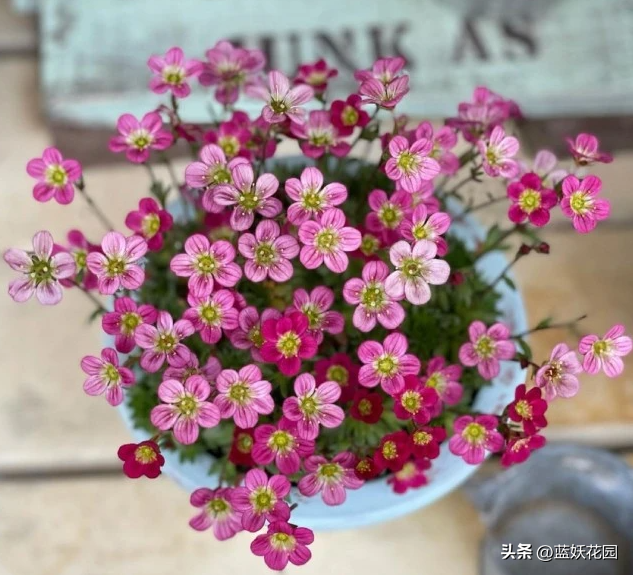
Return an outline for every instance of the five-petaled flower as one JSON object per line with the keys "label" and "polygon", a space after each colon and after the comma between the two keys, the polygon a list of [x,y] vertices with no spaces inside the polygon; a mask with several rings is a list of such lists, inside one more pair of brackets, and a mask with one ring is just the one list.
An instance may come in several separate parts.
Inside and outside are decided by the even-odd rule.
{"label": "five-petaled flower", "polygon": [[261,329],[262,323],[269,319],[277,319],[281,317],[282,313],[273,308],[267,308],[263,310],[261,317],[256,307],[252,306],[248,306],[239,312],[237,329],[228,334],[231,343],[238,349],[250,349],[252,358],[256,361],[263,361],[259,350],[265,341]]}
{"label": "five-petaled flower", "polygon": [[340,505],[346,501],[346,489],[356,490],[364,484],[363,480],[358,478],[354,471],[356,458],[351,452],[341,452],[330,460],[322,456],[312,456],[307,458],[304,463],[306,474],[299,480],[298,487],[301,494],[311,498],[320,492],[324,503],[331,506]]}
{"label": "five-petaled flower", "polygon": [[440,445],[446,438],[446,431],[444,427],[436,426],[423,426],[415,429],[411,434],[411,450],[414,457],[418,459],[434,459],[438,457],[440,453]]}
{"label": "five-petaled flower", "polygon": [[348,354],[342,353],[335,353],[332,356],[318,360],[314,366],[315,377],[317,386],[327,381],[335,381],[341,388],[341,395],[339,399],[339,403],[345,403],[353,398],[358,384],[358,375],[360,366],[354,363]]}
{"label": "five-petaled flower", "polygon": [[287,475],[292,475],[299,471],[301,464],[301,459],[314,454],[315,444],[314,439],[306,439],[299,434],[296,422],[282,417],[276,425],[268,424],[262,425],[256,428],[254,434],[255,442],[252,449],[253,460],[260,465],[268,465],[274,463],[281,472]]}
{"label": "five-petaled flower", "polygon": [[501,463],[505,468],[514,464],[522,463],[528,459],[532,452],[545,446],[547,440],[541,435],[536,434],[525,437],[514,438],[509,440],[501,457]]}
{"label": "five-petaled flower", "polygon": [[507,189],[507,194],[512,203],[508,211],[508,216],[511,221],[515,223],[522,223],[527,219],[532,224],[538,227],[542,227],[548,223],[550,218],[549,210],[555,206],[558,201],[556,193],[552,190],[543,187],[541,179],[536,173],[529,173],[522,176],[520,181],[510,183]]}
{"label": "five-petaled flower", "polygon": [[436,390],[431,387],[425,386],[421,383],[419,377],[412,375],[408,375],[404,377],[404,389],[394,397],[394,414],[400,419],[406,420],[410,419],[418,425],[425,425],[436,415],[441,411],[441,400]]}
{"label": "five-petaled flower", "polygon": [[122,353],[130,353],[136,345],[135,338],[136,329],[143,324],[153,324],[157,318],[157,311],[153,306],[145,304],[137,305],[130,297],[122,297],[114,299],[114,311],[105,313],[102,317],[102,327],[105,333],[116,336],[114,342],[116,350]]}
{"label": "five-petaled flower", "polygon": [[189,526],[198,531],[203,531],[212,528],[214,536],[221,541],[229,539],[242,530],[241,513],[235,509],[232,501],[234,489],[228,488],[218,488],[213,490],[208,488],[199,488],[192,493],[190,499],[191,505],[202,510],[189,521]]}
{"label": "five-petaled flower", "polygon": [[616,324],[606,332],[606,334],[601,338],[595,335],[589,335],[582,338],[579,343],[579,350],[583,357],[583,362],[582,366],[585,372],[592,374],[598,374],[602,369],[608,377],[616,377],[622,373],[624,368],[623,362],[621,358],[629,354],[632,349],[632,339],[626,335],[624,326],[620,324]]}
{"label": "five-petaled flower", "polygon": [[345,156],[349,153],[351,148],[350,144],[343,140],[336,127],[332,121],[329,113],[324,110],[314,110],[309,113],[307,120],[300,123],[293,122],[290,129],[292,134],[300,141],[300,147],[306,157],[313,158],[319,158],[325,154],[331,154],[337,157],[341,157]]}
{"label": "five-petaled flower", "polygon": [[222,336],[222,331],[229,332],[238,327],[238,310],[234,307],[235,297],[233,293],[226,289],[221,289],[209,295],[199,296],[189,293],[187,300],[191,307],[184,312],[183,318],[190,321],[205,343],[214,344],[218,342]]}
{"label": "five-petaled flower", "polygon": [[134,443],[121,445],[117,453],[118,458],[123,462],[123,471],[126,476],[133,479],[139,478],[143,476],[153,479],[160,475],[161,469],[165,462],[164,458],[157,443],[152,440],[148,440],[138,443]]}
{"label": "five-petaled flower", "polygon": [[547,400],[541,398],[542,393],[540,387],[535,387],[527,391],[525,384],[521,384],[516,388],[514,401],[509,404],[507,408],[508,417],[514,422],[521,423],[523,427],[523,430],[526,435],[533,435],[540,429],[546,427],[547,421],[544,415],[548,406]]}
{"label": "five-petaled flower", "polygon": [[357,420],[369,424],[374,424],[379,421],[383,412],[383,398],[381,394],[376,392],[371,392],[366,389],[360,388],[355,392],[353,404],[350,409],[350,415]]}
{"label": "five-petaled flower", "polygon": [[341,136],[351,135],[356,127],[363,128],[369,123],[370,119],[369,115],[362,108],[361,96],[352,93],[345,101],[341,100],[335,100],[330,107],[331,120]]}
{"label": "five-petaled flower", "polygon": [[118,135],[110,139],[109,148],[114,153],[125,152],[128,159],[134,163],[143,163],[148,160],[152,149],[161,151],[170,147],[174,139],[170,132],[162,128],[163,124],[160,115],[156,112],[148,112],[140,121],[131,114],[124,114],[119,117],[117,124]]}
{"label": "five-petaled flower", "polygon": [[89,356],[83,357],[81,361],[81,368],[88,376],[84,382],[83,389],[88,395],[95,396],[105,394],[105,398],[108,403],[113,406],[119,405],[123,402],[124,396],[122,387],[134,385],[135,381],[134,373],[128,368],[120,365],[118,355],[114,349],[110,348],[106,348],[101,351],[101,357]]}
{"label": "five-petaled flower", "polygon": [[262,111],[262,116],[265,121],[271,124],[281,123],[288,119],[298,123],[303,121],[306,111],[301,106],[313,98],[314,90],[306,84],[300,84],[292,87],[288,78],[282,73],[276,70],[268,72],[268,87],[261,83],[248,86],[246,91],[249,96],[266,101]]}
{"label": "five-petaled flower", "polygon": [[341,333],[344,329],[345,325],[345,320],[343,315],[339,312],[330,310],[335,300],[335,295],[332,290],[323,286],[318,286],[309,293],[305,290],[301,288],[296,290],[293,295],[293,306],[307,317],[309,321],[309,330],[319,344],[324,340],[324,332],[336,335]]}
{"label": "five-petaled flower", "polygon": [[581,180],[573,175],[569,175],[562,181],[562,192],[561,207],[563,214],[572,220],[573,227],[580,233],[589,233],[596,227],[598,222],[608,218],[611,211],[611,206],[608,200],[598,197],[602,186],[600,178],[590,175]]}
{"label": "five-petaled flower", "polygon": [[46,202],[53,198],[60,204],[70,204],[74,197],[74,184],[80,180],[82,173],[82,168],[78,161],[71,159],[64,159],[60,151],[53,147],[49,147],[44,150],[41,158],[34,158],[27,163],[26,170],[29,175],[38,180],[33,189],[33,197],[40,202]]}
{"label": "five-petaled flower", "polygon": [[579,389],[579,381],[577,377],[583,370],[575,351],[570,349],[566,344],[562,343],[555,346],[552,351],[549,361],[544,364],[537,372],[535,378],[535,382],[538,387],[542,389],[545,401],[552,401],[555,397],[570,398],[577,394]]}
{"label": "five-petaled flower", "polygon": [[338,75],[338,70],[335,68],[330,68],[324,59],[320,59],[313,63],[300,65],[294,79],[294,84],[306,84],[312,87],[316,95],[322,95],[327,87],[328,81]]}
{"label": "five-petaled flower", "polygon": [[433,142],[424,138],[417,140],[411,145],[404,136],[395,136],[389,143],[388,149],[391,157],[387,161],[385,165],[385,171],[388,177],[396,182],[400,188],[410,193],[418,192],[424,180],[431,180],[439,174],[440,166],[438,161],[429,156],[433,149]]}
{"label": "five-petaled flower", "polygon": [[568,147],[576,164],[580,166],[586,166],[595,162],[605,163],[609,163],[613,161],[613,155],[599,151],[599,144],[598,140],[593,134],[581,133],[576,136],[575,140],[567,138]]}
{"label": "five-petaled flower", "polygon": [[185,59],[184,53],[182,49],[178,47],[172,47],[162,56],[153,56],[149,58],[148,63],[149,68],[154,74],[149,83],[150,90],[158,94],[162,94],[170,90],[175,97],[183,98],[189,95],[191,91],[191,87],[188,83],[188,79],[196,77],[202,70],[202,63],[193,59]]}
{"label": "five-petaled flower", "polygon": [[428,460],[416,460],[412,461],[407,461],[400,470],[396,472],[387,479],[387,483],[392,486],[394,492],[400,494],[404,493],[409,489],[416,489],[428,483],[428,478],[424,472],[429,469],[431,465]]}
{"label": "five-petaled flower", "polygon": [[483,168],[485,173],[492,177],[512,178],[517,175],[519,168],[519,163],[513,158],[519,152],[519,141],[514,136],[507,136],[502,126],[497,126],[493,129],[488,141],[481,139],[476,142],[483,161]]}
{"label": "five-petaled flower", "polygon": [[126,216],[125,225],[130,229],[143,237],[147,242],[149,250],[160,251],[163,245],[163,233],[169,231],[173,225],[173,216],[166,210],[162,209],[154,199],[150,198],[142,198],[139,203],[139,209],[131,212]]}
{"label": "five-petaled flower", "polygon": [[449,441],[449,450],[455,455],[461,456],[466,463],[476,465],[483,461],[487,452],[496,452],[502,450],[504,443],[503,436],[497,431],[498,419],[493,415],[480,415],[475,417],[468,415],[457,417],[453,425],[454,434]]}
{"label": "five-petaled flower", "polygon": [[469,367],[477,366],[478,371],[483,378],[489,380],[497,376],[500,371],[500,360],[509,360],[513,358],[516,352],[515,344],[510,340],[510,332],[507,326],[498,322],[487,328],[483,322],[477,320],[472,322],[468,329],[470,342],[463,344],[459,350],[459,358],[462,364]]}
{"label": "five-petaled flower", "polygon": [[263,556],[266,564],[269,568],[278,571],[284,570],[288,563],[299,566],[308,562],[311,557],[311,553],[307,546],[314,542],[314,534],[310,529],[294,526],[282,521],[276,521],[269,524],[267,533],[258,535],[251,544],[251,552],[257,556]]}
{"label": "five-petaled flower", "polygon": [[423,203],[415,207],[413,211],[405,217],[400,227],[400,232],[405,239],[411,242],[426,240],[433,242],[437,245],[437,255],[441,257],[445,255],[448,251],[448,246],[446,240],[441,236],[449,230],[451,219],[447,213],[441,212],[436,212],[429,215],[429,211]]}
{"label": "five-petaled flower", "polygon": [[388,469],[391,471],[396,472],[401,469],[410,456],[411,452],[411,444],[409,436],[405,431],[401,430],[383,436],[374,454],[374,464],[381,470]]}
{"label": "five-petaled flower", "polygon": [[463,393],[463,387],[458,381],[462,375],[462,368],[458,365],[447,365],[444,357],[436,356],[429,360],[426,367],[426,374],[420,379],[426,386],[434,388],[438,393],[442,401],[447,405],[455,405],[461,400]]}

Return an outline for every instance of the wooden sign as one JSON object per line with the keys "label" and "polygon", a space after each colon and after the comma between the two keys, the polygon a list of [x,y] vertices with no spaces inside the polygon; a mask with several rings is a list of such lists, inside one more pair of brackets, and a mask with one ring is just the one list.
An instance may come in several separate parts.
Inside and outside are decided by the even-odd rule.
{"label": "wooden sign", "polygon": [[[299,63],[323,58],[340,69],[342,79],[333,86],[335,95],[345,96],[356,88],[351,73],[356,68],[368,67],[380,55],[404,55],[411,78],[411,91],[399,110],[415,116],[441,117],[453,114],[458,102],[470,98],[474,86],[482,84],[518,100],[531,118],[633,114],[633,0],[378,0],[60,0],[39,0],[40,10],[43,84],[46,110],[53,120],[76,125],[111,126],[123,111],[142,114],[161,100],[146,89],[150,75],[145,63],[149,55],[162,53],[173,45],[182,46],[188,56],[199,57],[221,37],[265,50],[271,66],[292,74]],[[183,107],[186,119],[202,121],[209,118],[210,92],[196,90]],[[259,109],[260,103],[244,104],[251,112]]]}

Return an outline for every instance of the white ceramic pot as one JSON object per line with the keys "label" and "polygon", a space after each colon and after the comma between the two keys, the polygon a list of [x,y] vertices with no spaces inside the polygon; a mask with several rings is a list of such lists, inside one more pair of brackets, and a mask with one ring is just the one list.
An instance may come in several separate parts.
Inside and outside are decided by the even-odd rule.
{"label": "white ceramic pot", "polygon": [[[404,494],[395,494],[384,478],[369,481],[359,490],[347,492],[347,500],[343,505],[332,507],[325,505],[319,497],[305,498],[296,491],[292,493],[293,500],[300,503],[293,513],[293,523],[316,530],[348,529],[387,521],[410,513],[434,502],[458,487],[477,470],[478,466],[468,465],[462,459],[451,455],[445,442],[429,473],[429,484],[420,488],[408,491]],[[524,380],[525,373],[516,362],[502,362],[500,375],[478,393],[474,405],[476,411],[499,414],[514,397],[514,388]],[[185,489],[190,492],[200,487],[217,488],[217,477],[207,475],[213,460],[210,456],[202,456],[195,462],[180,463],[177,453],[166,451],[164,471]],[[528,330],[523,300],[518,292],[500,282],[498,290],[501,295],[499,305],[503,321],[509,325],[512,332],[518,333]],[[450,231],[472,247],[484,237],[486,231],[472,218],[466,218],[464,222],[453,224]],[[497,278],[508,262],[501,252],[493,252],[482,258],[477,265],[478,271],[490,280]],[[147,432],[134,428],[129,409],[124,404],[118,408],[135,441],[147,440]]]}

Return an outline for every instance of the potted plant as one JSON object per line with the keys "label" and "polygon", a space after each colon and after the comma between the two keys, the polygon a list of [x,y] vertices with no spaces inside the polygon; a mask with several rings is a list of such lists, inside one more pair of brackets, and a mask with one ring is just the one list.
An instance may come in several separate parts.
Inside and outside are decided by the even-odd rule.
{"label": "potted plant", "polygon": [[[534,331],[577,322],[544,320],[529,330],[520,296],[512,280],[511,267],[523,257],[545,257],[550,247],[538,235],[556,209],[583,235],[609,215],[609,203],[600,196],[600,179],[585,174],[587,165],[611,160],[592,135],[582,134],[568,143],[575,163],[568,171],[546,150],[527,163],[518,160],[519,141],[509,133],[521,114],[516,103],[482,87],[442,126],[410,122],[395,112],[408,91],[408,78],[401,58],[385,58],[354,74],[358,88],[345,99],[330,100],[326,88],[337,72],[322,61],[301,66],[292,79],[275,70],[263,74],[264,55],[223,41],[207,51],[205,61],[187,59],[178,47],[149,59],[152,91],[170,95],[169,102],[139,118],[123,114],[109,148],[148,170],[149,194],[126,216],[127,233],[119,232],[90,197],[80,164],[51,147],[27,164],[36,201],[69,204],[78,194],[90,203],[107,230],[95,244],[75,229],[59,244],[46,230],[35,233],[32,250],[8,249],[3,258],[19,275],[8,287],[13,300],[58,304],[65,289],[81,289],[95,304],[107,341],[100,353],[82,359],[85,392],[119,407],[136,440],[117,450],[127,476],[157,478],[163,468],[191,491],[192,527],[225,539],[243,530],[255,533],[250,549],[275,570],[310,560],[311,528],[350,527],[389,519],[426,505],[459,485],[489,453],[500,453],[503,465],[521,462],[542,445],[548,402],[577,393],[580,372],[619,375],[632,341],[617,324],[603,336],[584,336],[577,351],[559,343],[543,362],[535,363],[525,336]],[[184,122],[180,110],[194,82],[211,89],[224,114],[204,126]],[[474,221],[472,213],[501,202],[507,203],[507,218],[486,230]],[[167,152],[176,147],[192,156],[183,174],[176,173]],[[243,94],[261,100],[261,112],[254,118],[238,109]],[[298,144],[294,157],[278,157],[277,148],[284,139]],[[472,182],[486,188],[468,200],[462,189]],[[156,163],[167,166],[168,184],[157,176]],[[502,193],[487,192],[495,180]]]}

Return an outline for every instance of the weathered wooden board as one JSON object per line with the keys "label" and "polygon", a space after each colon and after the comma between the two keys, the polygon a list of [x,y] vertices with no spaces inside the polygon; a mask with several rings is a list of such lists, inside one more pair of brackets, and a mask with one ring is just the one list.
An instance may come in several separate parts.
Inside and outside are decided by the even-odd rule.
{"label": "weathered wooden board", "polygon": [[[144,112],[158,101],[145,89],[149,74],[145,64],[148,54],[159,53],[173,45],[181,45],[188,54],[202,56],[204,50],[225,36],[266,50],[272,66],[292,73],[300,61],[310,61],[322,56],[341,69],[349,80],[352,69],[368,66],[377,56],[400,54],[407,58],[413,91],[402,106],[403,112],[434,117],[450,115],[459,101],[468,98],[474,86],[482,83],[519,100],[531,117],[627,114],[633,112],[633,0],[571,0],[516,2],[450,0],[350,0],[343,5],[339,0],[266,0],[108,0],[40,0],[45,106],[55,121],[93,125],[111,124],[122,111]],[[208,119],[208,94],[196,93],[187,103],[185,114],[196,120]],[[337,83],[337,91],[342,94],[354,88],[347,80]]]}

